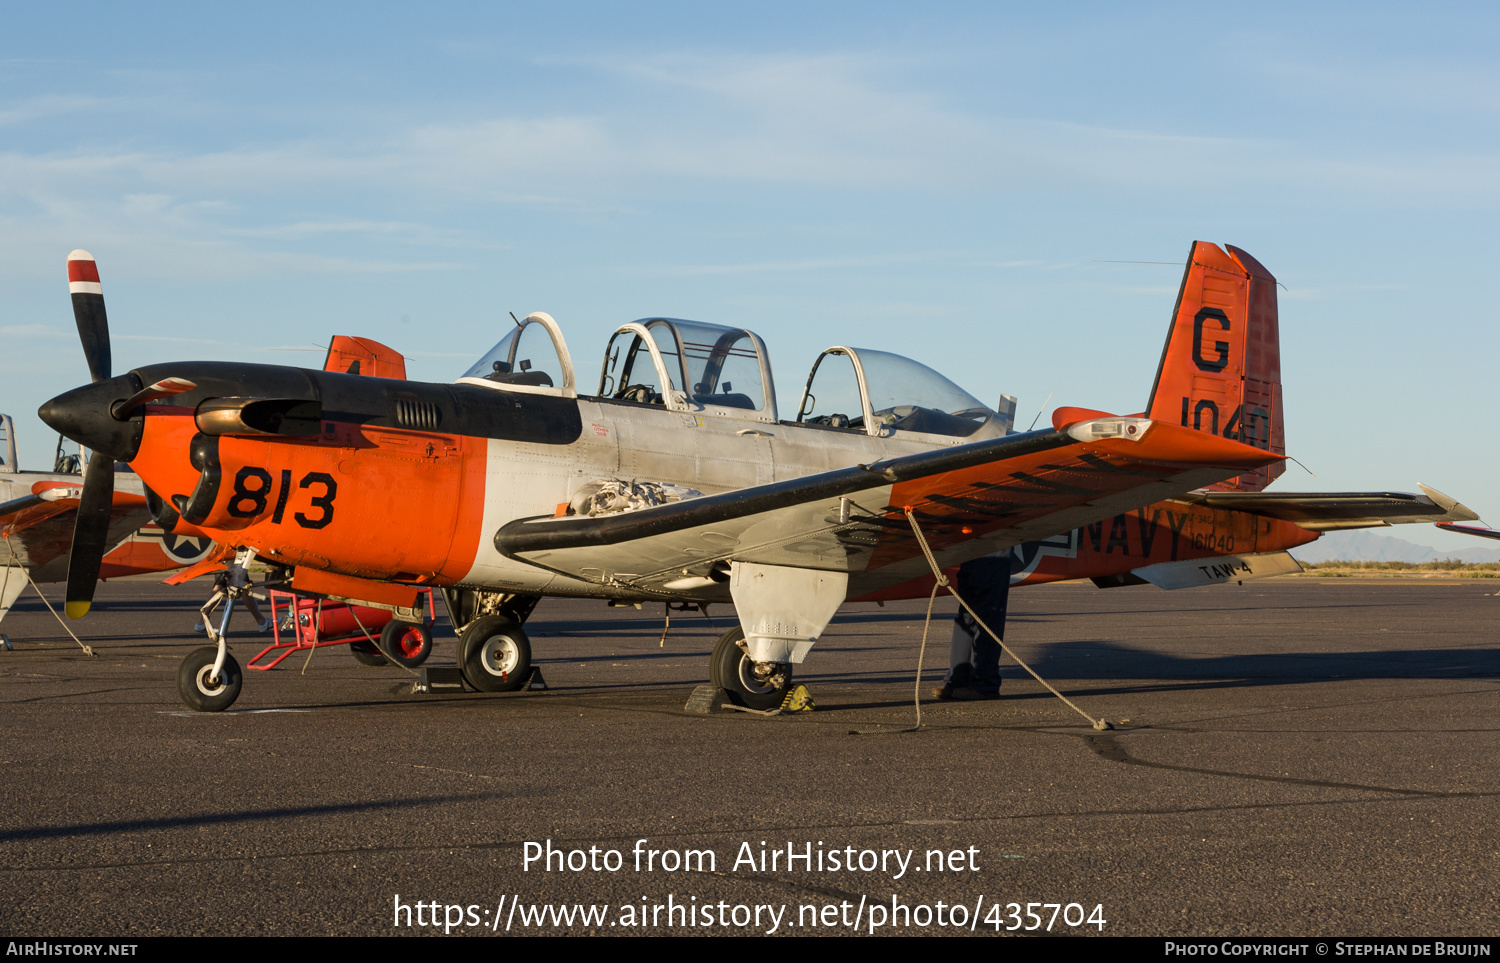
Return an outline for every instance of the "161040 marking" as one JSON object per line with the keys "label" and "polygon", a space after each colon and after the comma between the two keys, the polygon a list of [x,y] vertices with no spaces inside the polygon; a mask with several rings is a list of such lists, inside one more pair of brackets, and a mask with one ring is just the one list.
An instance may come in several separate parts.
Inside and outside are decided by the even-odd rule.
{"label": "161040 marking", "polygon": [[[1222,430],[1223,437],[1267,450],[1270,446],[1271,419],[1269,411],[1263,407],[1241,404],[1234,408]],[[1220,410],[1216,402],[1206,399],[1193,403],[1189,397],[1182,396],[1181,425],[1217,435],[1221,434],[1220,427]]]}
{"label": "161040 marking", "polygon": [[[234,488],[227,507],[229,515],[239,518],[253,518],[266,512],[274,484],[270,471],[257,467],[243,467],[236,473]],[[293,518],[300,527],[312,529],[323,529],[333,520],[337,483],[329,473],[316,471],[305,474],[296,486],[302,490],[322,485],[322,494],[312,498],[309,507],[320,510],[313,516],[300,511],[294,513]],[[279,488],[271,519],[274,524],[282,523],[292,487],[292,471],[283,469],[280,473]],[[248,485],[254,479],[258,484],[253,488]]]}

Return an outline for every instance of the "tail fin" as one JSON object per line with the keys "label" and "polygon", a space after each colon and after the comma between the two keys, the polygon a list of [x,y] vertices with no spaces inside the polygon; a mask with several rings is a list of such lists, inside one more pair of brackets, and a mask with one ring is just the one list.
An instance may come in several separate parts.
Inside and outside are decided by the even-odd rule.
{"label": "tail fin", "polygon": [[[1227,253],[1216,245],[1199,241],[1192,248],[1156,379],[1147,408],[1148,417],[1210,432],[1280,454],[1285,454],[1280,372],[1276,280],[1257,260],[1238,248],[1227,246]],[[1279,462],[1210,487],[1216,490],[1260,491],[1284,471],[1284,463]]]}
{"label": "tail fin", "polygon": [[335,336],[331,339],[323,370],[402,380],[406,378],[404,356],[392,349],[372,339],[347,336]]}

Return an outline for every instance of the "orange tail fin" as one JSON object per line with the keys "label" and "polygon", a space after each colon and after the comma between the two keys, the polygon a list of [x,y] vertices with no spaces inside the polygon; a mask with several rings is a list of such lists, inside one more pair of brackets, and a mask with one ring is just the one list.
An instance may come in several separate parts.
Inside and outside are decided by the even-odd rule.
{"label": "orange tail fin", "polygon": [[[1226,251],[1213,244],[1199,241],[1192,248],[1147,411],[1148,417],[1206,431],[1285,455],[1280,369],[1276,279],[1247,252],[1229,245]],[[1283,472],[1285,463],[1279,462],[1211,487],[1217,490],[1260,491]]]}
{"label": "orange tail fin", "polygon": [[400,353],[372,339],[347,336],[335,336],[331,339],[323,370],[402,380],[406,378],[404,358]]}

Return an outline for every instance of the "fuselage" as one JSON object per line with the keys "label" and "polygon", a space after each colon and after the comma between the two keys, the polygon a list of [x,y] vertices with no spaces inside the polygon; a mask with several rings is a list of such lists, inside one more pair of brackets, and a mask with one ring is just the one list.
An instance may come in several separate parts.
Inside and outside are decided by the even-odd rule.
{"label": "fuselage", "polygon": [[[106,395],[124,395],[165,377],[187,378],[196,389],[141,408],[128,422],[105,426],[96,446],[115,445],[147,485],[157,521],[170,533],[180,517],[226,545],[248,546],[277,563],[371,580],[533,594],[641,598],[627,586],[586,581],[501,555],[491,537],[509,521],[563,514],[580,486],[615,479],[673,485],[711,495],[975,440],[986,435],[953,437],[887,429],[879,432],[799,424],[597,397],[559,397],[471,384],[432,384],[305,369],[213,362],[153,365],[70,393],[50,405],[88,394],[95,409],[108,410]],[[1316,537],[1295,526],[1242,513],[1165,502],[1020,549],[1017,576],[1024,583],[1125,572],[1153,561],[1284,549]],[[897,584],[862,583],[857,572],[851,575],[849,598],[896,598],[925,593],[931,580]],[[724,591],[703,585],[685,597],[717,596]]]}
{"label": "fuselage", "polygon": [[[312,370],[202,363],[153,366],[137,373],[146,382],[169,370],[200,385],[196,391],[144,407],[134,468],[158,499],[160,520],[170,529],[173,511],[223,543],[251,546],[276,561],[370,579],[543,594],[628,597],[631,593],[558,574],[500,555],[490,539],[507,521],[558,514],[582,485],[614,479],[652,481],[710,494],[774,482],[969,440],[870,435],[860,431],[762,422],[602,398],[557,398],[474,386],[415,383]],[[279,432],[252,432],[258,412],[226,434],[207,434],[200,403],[211,398],[293,401],[317,406],[291,435],[284,417]]]}

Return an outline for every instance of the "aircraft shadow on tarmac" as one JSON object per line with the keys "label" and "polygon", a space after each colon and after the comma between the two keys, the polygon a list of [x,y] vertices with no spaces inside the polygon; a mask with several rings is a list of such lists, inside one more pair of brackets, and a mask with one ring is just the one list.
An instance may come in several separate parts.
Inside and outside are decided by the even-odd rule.
{"label": "aircraft shadow on tarmac", "polygon": [[59,826],[36,826],[0,831],[0,843],[58,838],[113,835],[122,833],[188,827],[262,822],[320,816],[352,814],[364,815],[377,811],[475,802],[504,797],[501,793],[487,792],[478,794],[424,797],[390,800],[376,800],[315,806],[304,806],[254,810],[233,810],[227,812],[130,820],[122,820]]}
{"label": "aircraft shadow on tarmac", "polygon": [[[1171,691],[1271,686],[1352,680],[1393,679],[1467,679],[1500,677],[1500,651],[1485,648],[1461,649],[1402,649],[1315,653],[1259,653],[1200,658],[1181,658],[1101,640],[1081,640],[1047,644],[1022,655],[1041,676],[1051,681],[1080,680],[1098,683],[1116,679],[1126,685],[1066,686],[1068,694],[1097,695],[1125,692]],[[798,676],[805,683],[911,685],[911,671],[867,672],[825,671]],[[933,666],[933,647],[930,643],[924,676],[934,677],[933,669],[944,670],[947,647],[945,638]],[[1030,679],[1011,659],[1002,658],[1002,674],[1007,683]],[[1053,697],[1044,691],[1017,692],[1001,686],[1004,698],[1045,699]],[[894,706],[910,700],[897,700],[843,708]]]}

